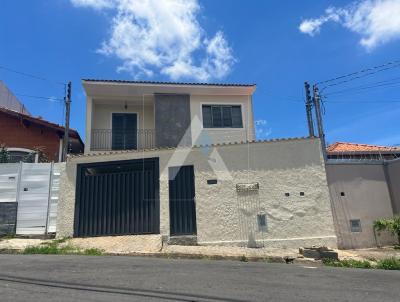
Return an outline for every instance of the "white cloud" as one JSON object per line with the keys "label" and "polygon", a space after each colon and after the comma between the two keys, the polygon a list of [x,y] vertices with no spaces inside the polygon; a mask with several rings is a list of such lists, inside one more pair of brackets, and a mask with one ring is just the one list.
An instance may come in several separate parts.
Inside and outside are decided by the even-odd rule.
{"label": "white cloud", "polygon": [[328,22],[335,22],[340,24],[351,31],[361,35],[360,44],[367,49],[370,50],[380,45],[396,39],[400,38],[400,0],[363,0],[354,2],[346,7],[340,8],[331,7],[326,10],[324,15],[318,18],[304,20],[299,26],[299,30],[303,33],[313,36],[320,31],[322,25]]}
{"label": "white cloud", "polygon": [[257,139],[267,139],[272,133],[272,129],[268,126],[268,122],[264,119],[254,120],[256,136]]}
{"label": "white cloud", "polygon": [[71,2],[74,6],[79,7],[87,7],[97,9],[111,8],[115,6],[116,2],[113,0],[71,0]]}
{"label": "white cloud", "polygon": [[102,45],[98,52],[104,55],[119,58],[122,62],[117,71],[127,71],[137,78],[143,76],[151,77],[158,73],[165,75],[174,80],[185,78],[190,78],[202,81],[206,81],[212,78],[221,79],[230,72],[235,61],[232,50],[221,31],[219,31],[210,39],[198,21],[200,7],[197,0],[71,0],[74,5],[90,7],[96,9],[108,9],[113,15],[111,25],[111,35]]}

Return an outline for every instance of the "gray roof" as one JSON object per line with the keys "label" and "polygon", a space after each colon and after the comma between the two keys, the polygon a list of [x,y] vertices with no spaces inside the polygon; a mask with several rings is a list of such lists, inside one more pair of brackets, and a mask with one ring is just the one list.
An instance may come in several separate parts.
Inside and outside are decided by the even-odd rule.
{"label": "gray roof", "polygon": [[228,83],[209,83],[187,82],[175,82],[153,81],[144,81],[124,80],[120,80],[88,79],[83,79],[83,81],[90,82],[100,82],[117,83],[138,84],[145,84],[166,85],[177,85],[198,86],[212,86],[233,87],[249,87],[256,86],[256,84],[250,84]]}

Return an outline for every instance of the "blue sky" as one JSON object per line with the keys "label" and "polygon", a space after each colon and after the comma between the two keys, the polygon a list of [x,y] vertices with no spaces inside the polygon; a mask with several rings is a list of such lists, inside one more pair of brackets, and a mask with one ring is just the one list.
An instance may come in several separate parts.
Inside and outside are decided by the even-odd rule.
{"label": "blue sky", "polygon": [[[400,0],[330,1],[295,1],[187,0],[179,8],[154,4],[153,0],[137,5],[129,0],[117,7],[118,0],[64,0],[44,1],[2,0],[0,12],[0,66],[44,77],[51,81],[41,81],[0,69],[0,77],[12,91],[19,94],[63,98],[63,86],[56,83],[71,80],[73,85],[71,123],[84,138],[85,98],[81,83],[81,78],[165,80],[256,83],[257,89],[254,98],[254,114],[258,124],[259,138],[275,138],[305,136],[307,132],[304,105],[304,80],[314,83],[362,69],[400,59],[400,21],[392,16],[400,15]],[[400,114],[400,68],[392,68],[382,72],[326,89],[325,126],[328,142],[341,141],[391,145],[400,144],[399,120]],[[38,99],[17,95],[33,115],[39,115],[53,122],[63,123],[62,102]]]}

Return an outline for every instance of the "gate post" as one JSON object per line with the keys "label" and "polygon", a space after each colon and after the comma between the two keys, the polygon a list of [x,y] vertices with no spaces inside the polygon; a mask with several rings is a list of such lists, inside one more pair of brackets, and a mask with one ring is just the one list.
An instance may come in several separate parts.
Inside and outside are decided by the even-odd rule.
{"label": "gate post", "polygon": [[51,198],[52,187],[53,179],[53,175],[54,163],[52,160],[50,167],[49,184],[48,196],[47,211],[46,219],[45,234],[46,236],[48,233],[48,228],[49,222],[50,216],[49,218],[50,211],[49,213],[50,208]]}

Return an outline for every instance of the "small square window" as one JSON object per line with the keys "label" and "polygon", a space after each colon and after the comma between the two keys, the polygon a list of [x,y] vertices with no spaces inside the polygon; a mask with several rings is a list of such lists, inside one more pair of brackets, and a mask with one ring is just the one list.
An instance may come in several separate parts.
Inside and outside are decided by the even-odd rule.
{"label": "small square window", "polygon": [[259,230],[265,230],[267,226],[266,215],[264,214],[258,214],[257,217],[257,221]]}
{"label": "small square window", "polygon": [[304,192],[300,192],[300,196],[305,196],[305,193]]}
{"label": "small square window", "polygon": [[285,196],[288,197],[290,196],[290,193],[285,193]]}
{"label": "small square window", "polygon": [[351,232],[359,232],[363,231],[361,229],[361,224],[360,219],[353,219],[351,220],[350,221],[350,226]]}
{"label": "small square window", "polygon": [[343,192],[340,193],[341,196],[345,196],[345,193]]}

